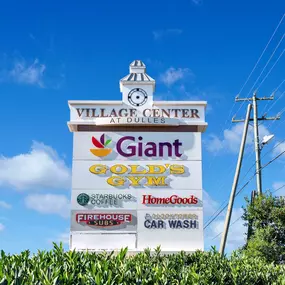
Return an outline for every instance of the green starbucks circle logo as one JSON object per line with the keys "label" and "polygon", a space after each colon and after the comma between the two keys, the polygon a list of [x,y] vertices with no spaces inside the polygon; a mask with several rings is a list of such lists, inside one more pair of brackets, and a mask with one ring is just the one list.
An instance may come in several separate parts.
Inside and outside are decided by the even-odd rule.
{"label": "green starbucks circle logo", "polygon": [[85,194],[86,193],[82,193],[77,196],[77,200],[78,204],[82,206],[86,206],[88,203],[90,199],[89,195]]}

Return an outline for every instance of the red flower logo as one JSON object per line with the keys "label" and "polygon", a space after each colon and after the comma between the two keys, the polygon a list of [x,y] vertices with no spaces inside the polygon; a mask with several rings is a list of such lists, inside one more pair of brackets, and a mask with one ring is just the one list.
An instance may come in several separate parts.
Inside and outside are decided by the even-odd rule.
{"label": "red flower logo", "polygon": [[96,138],[92,136],[92,142],[96,149],[90,149],[91,153],[95,155],[96,156],[100,157],[104,157],[108,155],[112,152],[112,149],[110,148],[106,148],[106,146],[110,144],[112,140],[110,139],[109,138],[106,142],[105,139],[105,134],[102,134],[100,138],[100,141],[96,139]]}

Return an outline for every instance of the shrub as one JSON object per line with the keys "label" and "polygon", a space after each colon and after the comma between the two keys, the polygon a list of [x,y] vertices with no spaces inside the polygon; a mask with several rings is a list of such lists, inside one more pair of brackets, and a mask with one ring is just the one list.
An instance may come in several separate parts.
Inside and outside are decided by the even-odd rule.
{"label": "shrub", "polygon": [[285,268],[281,265],[268,264],[261,259],[255,258],[251,258],[240,253],[234,253],[228,258],[220,256],[214,248],[208,252],[204,252],[198,251],[192,254],[187,254],[183,252],[169,255],[163,255],[158,248],[153,255],[148,249],[141,253],[131,256],[127,256],[127,249],[122,249],[118,254],[110,253],[95,253],[68,251],[64,252],[62,245],[59,246],[55,244],[53,250],[49,251],[38,251],[36,255],[31,255],[29,251],[25,251],[18,255],[8,255],[1,251],[0,266],[0,285],[7,285],[26,284],[31,285],[82,284],[86,285],[91,284],[111,284],[115,285],[120,284],[124,284],[128,285],[135,284],[153,284],[190,285],[231,284],[235,285],[272,284],[285,284]]}

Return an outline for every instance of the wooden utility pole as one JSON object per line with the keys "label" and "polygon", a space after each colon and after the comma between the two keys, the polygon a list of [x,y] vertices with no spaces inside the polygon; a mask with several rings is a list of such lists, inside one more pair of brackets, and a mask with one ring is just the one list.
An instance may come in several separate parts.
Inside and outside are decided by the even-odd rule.
{"label": "wooden utility pole", "polygon": [[[252,234],[252,222],[254,222],[250,219],[249,218],[248,225],[248,229],[247,238],[247,242],[248,242]],[[256,194],[256,190],[253,190],[251,194],[251,199],[250,204],[253,205],[254,203],[255,198],[257,193]]]}
{"label": "wooden utility pole", "polygon": [[224,228],[219,251],[221,255],[223,255],[227,238],[230,223],[232,212],[234,201],[235,196],[238,183],[243,156],[247,135],[248,127],[252,106],[253,105],[249,104],[247,110],[246,116],[243,133],[242,139],[240,147],[239,155],[237,163],[236,170],[232,187],[232,189],[227,212]]}
{"label": "wooden utility pole", "polygon": [[[243,134],[240,149],[236,170],[232,187],[232,190],[228,206],[223,235],[221,241],[219,253],[223,256],[224,252],[227,239],[234,201],[236,193],[242,161],[247,134],[249,122],[252,121],[254,122],[254,144],[256,157],[255,161],[256,169],[256,179],[257,193],[258,195],[262,194],[262,184],[261,165],[261,161],[260,157],[261,147],[259,137],[259,126],[258,121],[271,120],[279,120],[281,116],[271,117],[267,117],[264,114],[262,117],[258,117],[258,101],[265,100],[274,100],[274,95],[268,97],[264,97],[258,98],[255,92],[251,98],[240,98],[237,96],[235,100],[236,102],[243,101],[252,101],[252,104],[248,105],[246,117],[245,119],[240,119],[236,120],[234,117],[231,122],[245,122]],[[250,118],[251,109],[253,106],[253,118]],[[248,229],[251,231],[251,228]]]}
{"label": "wooden utility pole", "polygon": [[[263,117],[258,117],[258,101],[265,100],[272,100],[274,99],[274,95],[273,95],[269,97],[264,97],[258,98],[255,92],[251,98],[238,98],[238,96],[235,100],[236,102],[243,101],[252,101],[253,107],[253,118],[250,118],[249,121],[253,121],[254,125],[254,143],[256,159],[255,161],[256,167],[256,183],[257,187],[256,187],[258,195],[262,194],[262,184],[261,165],[260,153],[261,149],[259,135],[259,126],[258,121],[271,120],[279,120],[281,116],[270,117],[266,117],[266,115],[261,116]],[[232,122],[242,122],[245,120],[241,119],[237,120],[233,118]]]}

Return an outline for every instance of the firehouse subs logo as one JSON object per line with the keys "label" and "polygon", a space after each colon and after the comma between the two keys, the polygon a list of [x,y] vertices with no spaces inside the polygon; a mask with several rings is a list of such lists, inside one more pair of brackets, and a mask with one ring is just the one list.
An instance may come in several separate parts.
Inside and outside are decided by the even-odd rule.
{"label": "firehouse subs logo", "polygon": [[104,176],[108,175],[109,176],[106,181],[109,185],[117,187],[123,186],[127,186],[138,187],[145,186],[149,187],[154,186],[161,187],[165,187],[169,186],[169,181],[167,181],[168,175],[181,175],[185,173],[185,169],[183,165],[170,164],[158,165],[146,165],[144,168],[139,165],[129,165],[117,164],[110,167],[106,165],[102,164],[97,164],[92,166],[88,169],[92,174]]}
{"label": "firehouse subs logo", "polygon": [[168,229],[166,228],[175,229],[199,229],[198,215],[194,214],[185,214],[167,213],[165,214],[146,214],[144,224],[145,228],[150,229]]}
{"label": "firehouse subs logo", "polygon": [[81,223],[96,227],[109,227],[116,226],[120,225],[124,223],[130,223],[132,220],[132,215],[130,214],[104,214],[106,213],[100,214],[90,214],[86,213],[88,214],[76,214],[76,222],[81,224]]}

